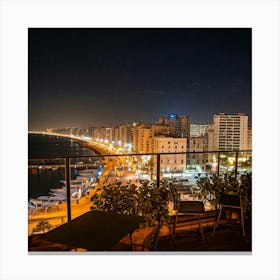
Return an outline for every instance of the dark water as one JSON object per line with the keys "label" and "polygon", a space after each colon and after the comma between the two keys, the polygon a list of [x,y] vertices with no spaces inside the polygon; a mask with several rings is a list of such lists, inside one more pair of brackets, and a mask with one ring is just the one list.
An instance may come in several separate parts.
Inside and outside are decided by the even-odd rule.
{"label": "dark water", "polygon": [[[29,157],[34,156],[41,157],[43,158],[34,160],[29,159],[28,164],[36,167],[32,168],[28,168],[28,198],[36,198],[42,195],[48,195],[51,188],[56,188],[64,186],[59,180],[65,180],[65,168],[61,166],[65,164],[64,156],[70,156],[97,155],[100,153],[88,148],[81,142],[64,137],[60,137],[48,135],[32,134],[28,134],[28,151]],[[88,163],[92,163],[99,158],[91,157],[89,158],[79,158],[71,159],[71,164],[74,164],[78,162]],[[60,156],[63,158],[53,159],[44,159],[44,156]],[[74,179],[76,171],[74,168],[71,168],[71,179]],[[47,164],[49,165],[49,169],[47,168]]]}
{"label": "dark water", "polygon": [[49,194],[51,188],[58,188],[64,186],[62,185],[64,184],[59,181],[65,179],[65,170],[60,168],[60,169],[54,171],[45,169],[46,170],[36,170],[36,174],[34,170],[30,170],[29,168],[28,175],[28,199],[32,198],[36,198],[42,195],[48,195],[48,192]]}
{"label": "dark water", "polygon": [[85,144],[82,142],[65,137],[61,137],[49,135],[33,134],[28,134],[28,152],[29,156],[43,156],[47,155],[52,156],[65,156],[65,155],[69,156],[74,155],[72,156],[83,155],[96,155],[97,153],[91,149],[87,148]]}

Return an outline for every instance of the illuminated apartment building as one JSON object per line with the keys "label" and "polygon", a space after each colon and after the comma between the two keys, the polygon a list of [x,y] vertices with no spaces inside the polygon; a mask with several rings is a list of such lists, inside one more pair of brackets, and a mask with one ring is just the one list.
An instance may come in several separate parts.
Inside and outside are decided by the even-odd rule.
{"label": "illuminated apartment building", "polygon": [[190,153],[187,158],[187,165],[191,167],[189,168],[196,168],[196,166],[200,166],[204,170],[207,162],[207,154],[205,153],[191,153],[194,152],[205,152],[207,148],[206,146],[207,144],[207,138],[203,136],[199,136],[201,137],[191,137],[190,140]]}
{"label": "illuminated apartment building", "polygon": [[157,120],[157,124],[160,125],[167,125],[171,127],[173,134],[172,136],[176,137],[189,138],[190,134],[190,124],[189,117],[187,116],[179,116],[175,114],[171,114],[167,117],[159,117]]}
{"label": "illuminated apartment building", "polygon": [[153,151],[153,131],[151,127],[143,125],[137,129],[137,138],[136,142],[137,148],[138,153],[152,153]]}
{"label": "illuminated apartment building", "polygon": [[197,137],[204,136],[206,133],[208,128],[208,124],[203,124],[205,125],[199,124],[190,124],[190,136],[193,137]]}
{"label": "illuminated apartment building", "polygon": [[238,115],[230,115],[223,113],[218,114],[220,115],[214,115],[214,127],[213,125],[214,133],[214,144],[213,150],[248,150],[248,116],[246,116],[242,113],[238,113]]}
{"label": "illuminated apartment building", "polygon": [[248,150],[252,150],[252,127],[248,127]]}
{"label": "illuminated apartment building", "polygon": [[98,139],[100,139],[105,140],[106,138],[106,128],[104,127],[101,127],[94,129],[93,134],[93,138]]}
{"label": "illuminated apartment building", "polygon": [[[187,148],[187,142],[186,138],[177,138],[161,136],[156,136],[158,137],[154,137],[154,152],[157,153],[167,153],[186,152]],[[161,159],[160,166],[162,171],[167,172],[182,172],[186,170],[186,154],[171,154],[169,155],[161,155]]]}

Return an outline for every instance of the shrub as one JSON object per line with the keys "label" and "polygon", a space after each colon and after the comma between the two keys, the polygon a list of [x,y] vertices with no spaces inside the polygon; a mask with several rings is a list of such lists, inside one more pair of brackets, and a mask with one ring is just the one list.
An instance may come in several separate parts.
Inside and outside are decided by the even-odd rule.
{"label": "shrub", "polygon": [[204,198],[209,200],[212,206],[216,208],[217,205],[222,194],[226,194],[241,195],[243,205],[243,209],[246,216],[247,216],[251,213],[252,195],[251,197],[252,175],[250,174],[242,175],[238,181],[233,174],[228,173],[219,176],[215,175],[211,176],[212,177],[201,178],[197,181],[197,185],[200,189],[200,195]]}
{"label": "shrub", "polygon": [[121,214],[136,215],[144,216],[145,223],[141,226],[150,226],[154,224],[162,224],[168,222],[170,218],[168,208],[168,199],[170,195],[170,188],[165,184],[161,184],[158,188],[155,184],[151,184],[147,181],[142,181],[140,186],[136,186],[135,184],[128,184],[122,186],[120,182],[107,186],[103,186],[100,192],[93,195],[91,199],[93,203],[90,210],[106,211],[110,211]]}

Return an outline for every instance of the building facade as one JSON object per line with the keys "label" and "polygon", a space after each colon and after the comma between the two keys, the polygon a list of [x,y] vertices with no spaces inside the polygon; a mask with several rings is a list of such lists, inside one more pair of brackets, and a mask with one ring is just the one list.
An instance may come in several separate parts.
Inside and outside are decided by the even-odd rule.
{"label": "building facade", "polygon": [[252,127],[248,127],[248,150],[252,150]]}
{"label": "building facade", "polygon": [[214,133],[214,124],[209,124],[208,127],[206,134],[207,141],[206,146],[206,150],[209,151],[214,151],[216,150],[216,146],[217,146],[215,142]]}
{"label": "building facade", "polygon": [[230,115],[223,113],[218,114],[220,115],[214,115],[214,127],[213,125],[214,133],[214,145],[213,150],[221,150],[219,151],[228,150],[248,150],[248,117],[242,113],[238,113],[238,115]]}
{"label": "building facade", "polygon": [[93,137],[93,138],[97,139],[101,140],[99,139],[105,140],[106,138],[106,128],[104,127],[100,127],[95,129],[94,128]]}
{"label": "building facade", "polygon": [[136,139],[137,151],[139,153],[152,153],[153,151],[153,131],[151,127],[143,125],[137,129],[137,141]]}
{"label": "building facade", "polygon": [[207,138],[203,136],[198,136],[200,137],[191,137],[190,140],[190,154],[188,154],[187,160],[187,164],[190,169],[197,169],[198,166],[200,168],[205,171],[208,158],[207,154],[201,152],[205,152],[207,149]]}
{"label": "building facade", "polygon": [[206,135],[208,127],[208,124],[190,124],[190,137],[198,137]]}
{"label": "building facade", "polygon": [[[154,152],[157,153],[173,153],[186,152],[187,148],[187,142],[186,138],[180,138],[160,136],[156,136],[158,137],[154,137]],[[171,154],[169,155],[161,155],[160,167],[162,172],[184,172],[186,169],[186,154]]]}
{"label": "building facade", "polygon": [[172,134],[170,132],[170,136],[176,137],[187,138],[189,139],[190,135],[190,121],[188,116],[179,116],[176,114],[171,114],[167,117],[159,117],[157,120],[157,124],[160,125],[165,125],[170,126]]}

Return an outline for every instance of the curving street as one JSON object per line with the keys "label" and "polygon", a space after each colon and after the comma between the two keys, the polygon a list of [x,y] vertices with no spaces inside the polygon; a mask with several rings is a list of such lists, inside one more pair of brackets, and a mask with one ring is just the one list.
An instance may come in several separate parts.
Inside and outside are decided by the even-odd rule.
{"label": "curving street", "polygon": [[[135,183],[138,183],[137,177],[130,171],[126,168],[121,169],[122,166],[126,166],[126,155],[122,156],[106,157],[103,170],[98,183],[93,189],[90,189],[88,194],[82,197],[78,201],[72,201],[71,206],[71,218],[73,219],[89,211],[92,204],[90,200],[93,194],[100,190],[102,186],[112,184],[118,181],[124,185],[128,183],[128,181]],[[29,209],[28,218],[28,234],[32,234],[33,230],[36,226],[41,220],[47,220],[52,227],[55,227],[63,223],[67,222],[67,206],[65,201],[59,205],[52,206],[45,209]],[[102,154],[116,154],[116,151],[108,148],[105,144],[99,145],[94,142],[88,142],[88,146],[98,151]]]}

